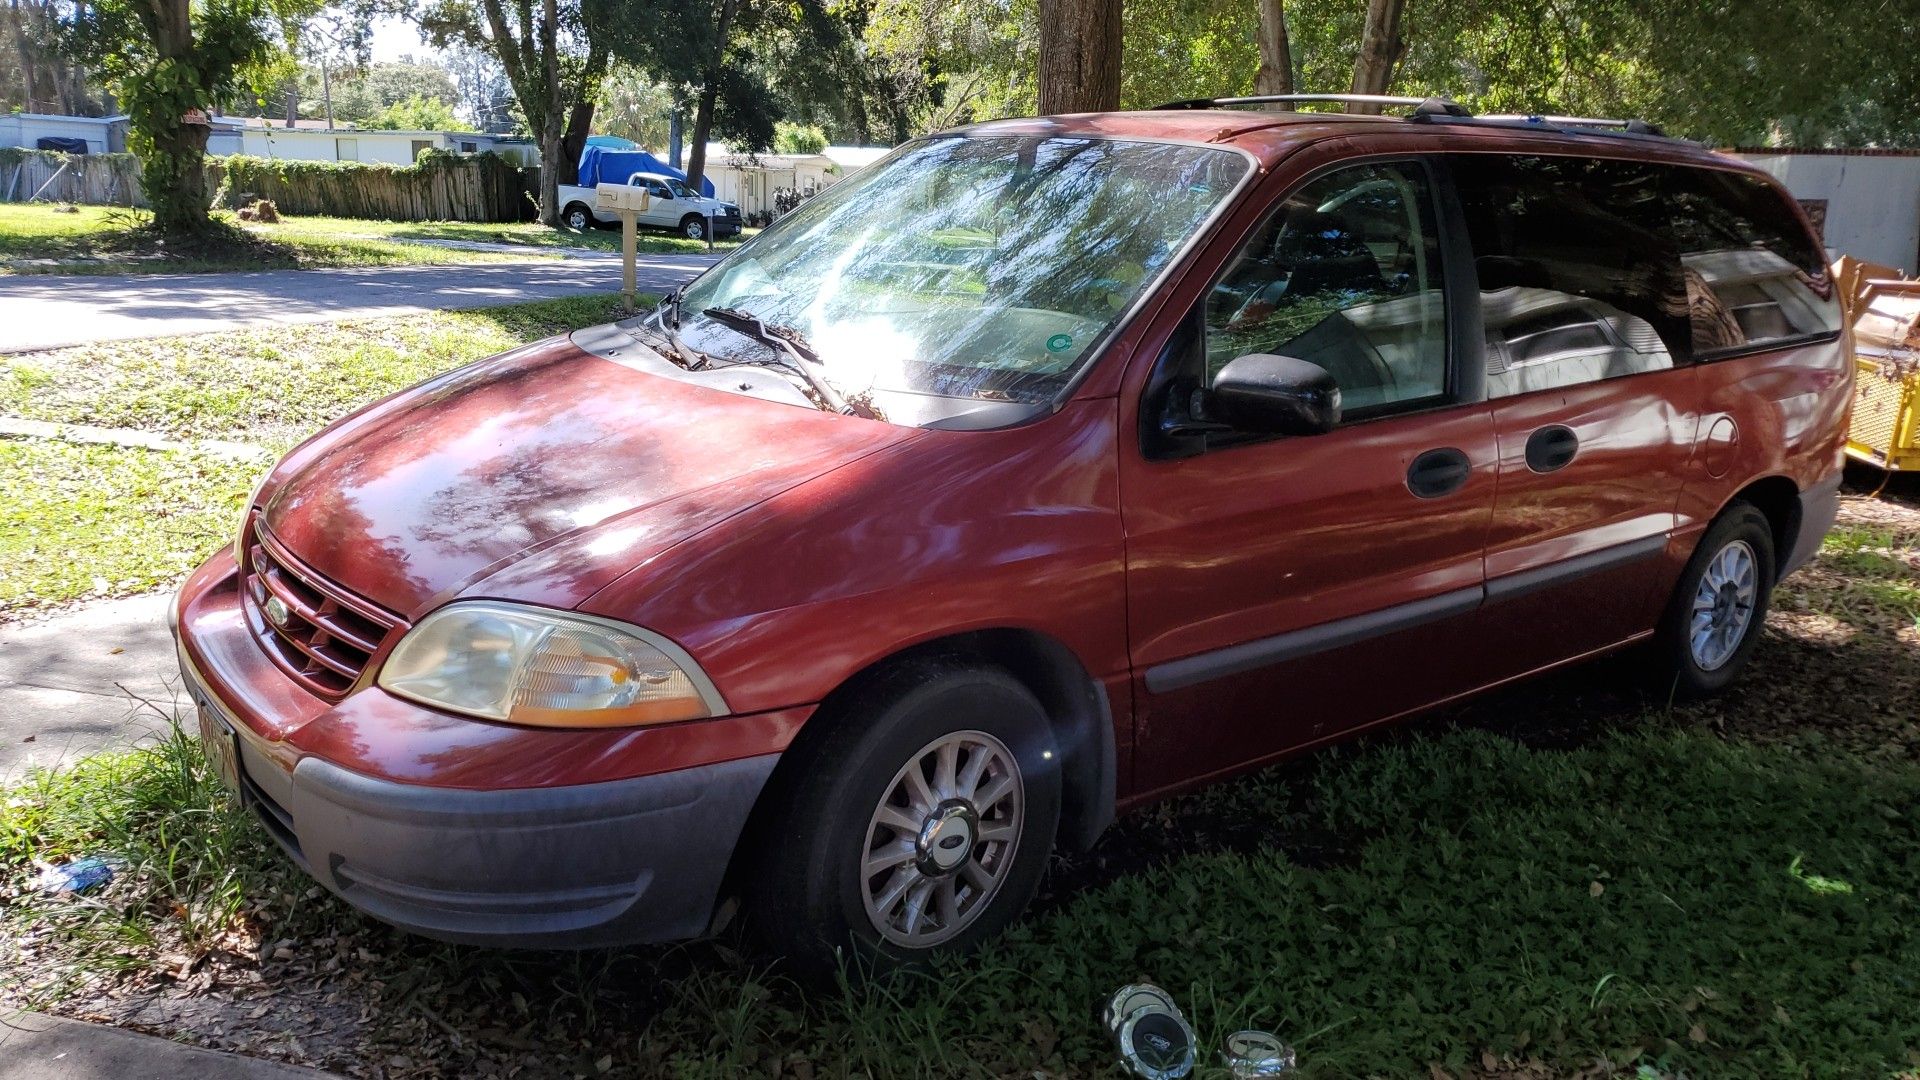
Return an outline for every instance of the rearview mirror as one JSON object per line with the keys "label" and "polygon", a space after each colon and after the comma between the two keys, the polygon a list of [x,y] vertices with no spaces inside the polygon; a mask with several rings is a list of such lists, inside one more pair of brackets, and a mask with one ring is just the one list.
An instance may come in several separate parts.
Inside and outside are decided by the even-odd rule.
{"label": "rearview mirror", "polygon": [[1254,352],[1229,361],[1216,376],[1210,395],[1209,412],[1240,431],[1287,435],[1322,435],[1337,426],[1341,417],[1341,393],[1334,377],[1317,364],[1287,356]]}

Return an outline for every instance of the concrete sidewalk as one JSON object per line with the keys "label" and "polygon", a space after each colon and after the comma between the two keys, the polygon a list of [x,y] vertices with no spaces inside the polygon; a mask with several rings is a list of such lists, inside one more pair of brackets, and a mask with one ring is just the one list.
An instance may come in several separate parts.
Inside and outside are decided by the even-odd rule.
{"label": "concrete sidewalk", "polygon": [[[526,262],[362,269],[105,276],[0,275],[0,354],[88,343],[427,312],[435,310],[480,308],[570,296],[619,291],[621,280],[620,257],[613,253],[592,253],[570,258]],[[683,283],[717,260],[717,255],[641,255],[637,262],[636,284],[641,291],[660,292]]]}
{"label": "concrete sidewalk", "polygon": [[168,729],[168,712],[180,706],[183,724],[192,722],[180,684],[166,613],[171,591],[93,604],[38,622],[0,626],[0,783],[19,778],[30,766],[54,767],[100,749],[137,743]]}
{"label": "concrete sidewalk", "polygon": [[121,1029],[38,1014],[18,1013],[0,1016],[0,1080],[326,1080],[334,1074],[194,1047]]}

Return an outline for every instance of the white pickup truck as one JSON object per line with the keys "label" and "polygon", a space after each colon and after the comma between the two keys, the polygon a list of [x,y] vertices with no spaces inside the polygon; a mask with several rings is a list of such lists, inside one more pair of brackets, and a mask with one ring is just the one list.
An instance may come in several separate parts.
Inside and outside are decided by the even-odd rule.
{"label": "white pickup truck", "polygon": [[[636,216],[638,225],[669,229],[692,239],[706,239],[710,221],[715,237],[733,236],[741,231],[742,221],[738,206],[701,196],[682,180],[657,173],[635,172],[626,180],[629,185],[645,185],[649,191],[649,208]],[[562,207],[562,220],[571,229],[582,231],[591,226],[616,226],[619,218],[596,210],[596,189],[587,186],[559,185],[558,200]]]}

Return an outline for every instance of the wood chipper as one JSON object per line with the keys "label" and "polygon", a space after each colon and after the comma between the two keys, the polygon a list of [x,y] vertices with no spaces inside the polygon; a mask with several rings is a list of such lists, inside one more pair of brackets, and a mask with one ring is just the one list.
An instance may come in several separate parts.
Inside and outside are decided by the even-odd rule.
{"label": "wood chipper", "polygon": [[1835,281],[1841,292],[1846,318],[1852,326],[1857,368],[1856,387],[1847,451],[1853,458],[1889,471],[1920,469],[1920,280],[1912,280],[1896,269],[1843,257],[1834,264]]}

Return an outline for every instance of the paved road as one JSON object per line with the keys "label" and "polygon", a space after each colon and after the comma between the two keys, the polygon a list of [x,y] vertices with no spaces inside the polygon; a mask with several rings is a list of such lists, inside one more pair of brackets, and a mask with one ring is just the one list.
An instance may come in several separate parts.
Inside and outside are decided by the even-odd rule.
{"label": "paved road", "polygon": [[[171,591],[95,604],[37,623],[0,625],[0,786],[21,776],[29,766],[58,766],[98,749],[147,741],[168,727],[168,713],[185,705],[165,613]],[[181,709],[182,723],[193,724],[191,713]]]}
{"label": "paved road", "polygon": [[[262,325],[309,323],[349,318],[390,316],[440,309],[485,307],[619,289],[621,264],[617,254],[592,253],[562,260],[368,269],[106,276],[0,275],[0,354],[94,342],[230,330]],[[658,291],[684,282],[718,258],[705,255],[641,255],[637,262],[637,284],[642,291]]]}

